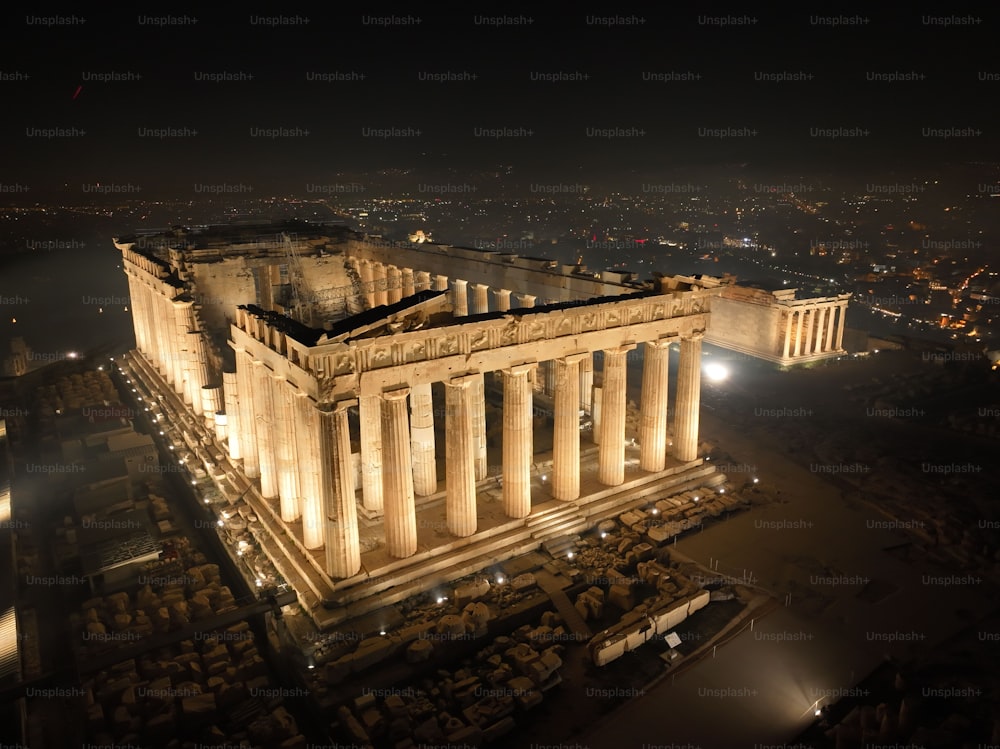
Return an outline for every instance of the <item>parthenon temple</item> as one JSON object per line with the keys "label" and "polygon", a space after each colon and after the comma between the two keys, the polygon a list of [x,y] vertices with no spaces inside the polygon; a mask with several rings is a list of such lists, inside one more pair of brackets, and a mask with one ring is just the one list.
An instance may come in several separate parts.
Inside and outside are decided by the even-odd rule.
{"label": "parthenon temple", "polygon": [[[275,542],[264,547],[321,626],[347,614],[330,613],[378,593],[383,605],[440,577],[528,551],[548,538],[580,531],[618,513],[655,484],[683,489],[722,479],[698,457],[702,342],[725,344],[726,333],[716,328],[718,305],[750,308],[768,326],[759,356],[775,361],[839,353],[845,301],[834,297],[803,306],[786,294],[770,301],[715,278],[657,275],[643,282],[624,272],[591,272],[540,258],[438,245],[385,243],[336,227],[293,227],[233,227],[116,239],[129,281],[137,349],[131,356],[132,369],[152,386],[171,392],[223,451],[228,494],[240,496]],[[754,344],[739,330],[733,348],[751,354]],[[630,404],[630,373],[640,399]],[[834,314],[840,309],[840,326],[834,335]],[[671,348],[679,352],[671,375]]]}

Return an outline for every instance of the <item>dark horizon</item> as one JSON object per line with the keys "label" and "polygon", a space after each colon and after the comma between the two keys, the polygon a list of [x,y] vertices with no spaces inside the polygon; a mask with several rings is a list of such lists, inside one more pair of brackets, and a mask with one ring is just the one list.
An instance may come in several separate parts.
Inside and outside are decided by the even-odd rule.
{"label": "dark horizon", "polygon": [[3,81],[9,115],[0,130],[10,147],[3,180],[31,185],[41,195],[75,183],[142,181],[155,190],[183,190],[188,180],[245,180],[279,191],[333,172],[435,166],[474,171],[512,163],[518,170],[570,174],[581,168],[609,176],[631,169],[754,163],[779,168],[897,168],[957,161],[1000,161],[1000,132],[985,114],[998,84],[989,51],[994,13],[931,15],[880,12],[857,15],[647,13],[485,14],[277,14],[278,25],[265,25],[259,16],[210,12],[161,16],[116,12],[54,16],[9,13],[3,36],[11,61]]}

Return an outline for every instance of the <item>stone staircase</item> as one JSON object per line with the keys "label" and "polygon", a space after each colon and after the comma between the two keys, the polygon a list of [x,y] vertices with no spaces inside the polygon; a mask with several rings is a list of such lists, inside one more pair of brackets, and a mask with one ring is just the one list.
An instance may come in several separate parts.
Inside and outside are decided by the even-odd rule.
{"label": "stone staircase", "polygon": [[444,556],[437,550],[422,550],[412,557],[394,561],[361,578],[337,581],[334,587],[338,590],[327,604],[334,607],[313,613],[318,627],[329,627],[434,588],[446,585],[455,580],[491,567],[502,561],[542,548],[555,558],[564,558],[575,548],[580,535],[604,519],[615,518],[623,512],[691,489],[725,481],[725,475],[717,472],[713,466],[695,462],[675,467],[674,473],[644,476],[617,487],[604,487],[600,493],[569,502],[551,500],[538,505],[526,519],[511,521],[477,535],[460,548],[453,548]]}

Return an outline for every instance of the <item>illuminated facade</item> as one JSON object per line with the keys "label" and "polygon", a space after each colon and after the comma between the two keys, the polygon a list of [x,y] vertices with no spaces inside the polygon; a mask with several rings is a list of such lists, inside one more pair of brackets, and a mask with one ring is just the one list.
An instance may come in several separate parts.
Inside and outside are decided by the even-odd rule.
{"label": "illuminated facade", "polygon": [[[226,466],[205,465],[212,475],[239,474],[240,501],[249,506],[269,556],[321,628],[481,567],[485,563],[521,554],[560,534],[578,533],[627,509],[634,489],[661,481],[663,490],[692,488],[725,480],[698,457],[702,341],[711,335],[712,307],[726,290],[717,278],[659,277],[643,283],[627,273],[594,273],[542,259],[423,243],[398,246],[369,239],[344,229],[296,225],[231,229],[116,240],[129,280],[138,354],[134,368],[151,387],[169,387],[224,452]],[[626,431],[628,371],[641,365],[642,394],[631,439]],[[552,452],[535,453],[538,410],[551,416]],[[672,343],[680,350],[672,404],[668,376]],[[488,461],[488,425],[501,439],[494,466]],[[487,424],[488,391],[496,394],[498,424]],[[595,373],[595,351],[604,366]]]}

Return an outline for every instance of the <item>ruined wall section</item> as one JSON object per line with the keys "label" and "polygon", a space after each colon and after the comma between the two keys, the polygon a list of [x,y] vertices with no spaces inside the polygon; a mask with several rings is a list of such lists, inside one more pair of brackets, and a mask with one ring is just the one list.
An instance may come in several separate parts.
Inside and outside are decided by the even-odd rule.
{"label": "ruined wall section", "polygon": [[336,321],[348,317],[350,297],[357,297],[361,291],[355,277],[353,279],[345,262],[345,256],[339,252],[334,253],[327,251],[326,254],[302,257],[301,262],[307,294],[314,294],[318,327],[322,321]]}
{"label": "ruined wall section", "polygon": [[725,294],[712,300],[712,315],[706,341],[741,352],[756,355],[762,355],[768,358],[780,357],[782,352],[779,348],[783,332],[778,330],[782,321],[779,308],[775,305],[729,298]]}
{"label": "ruined wall section", "polygon": [[[291,280],[288,256],[257,257],[232,256],[213,262],[187,263],[184,270],[191,287],[191,292],[214,348],[221,348],[223,358],[229,349],[226,344],[237,306],[251,304],[278,311],[285,311],[278,303],[289,296]],[[341,253],[327,251],[299,257],[303,295],[314,302],[314,326],[321,327],[323,322],[339,320],[347,316],[348,298],[360,293],[356,283],[350,276]]]}

